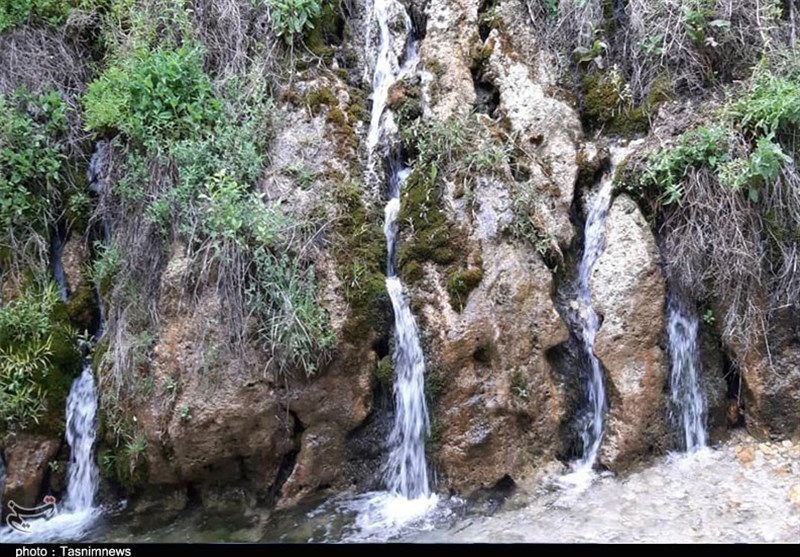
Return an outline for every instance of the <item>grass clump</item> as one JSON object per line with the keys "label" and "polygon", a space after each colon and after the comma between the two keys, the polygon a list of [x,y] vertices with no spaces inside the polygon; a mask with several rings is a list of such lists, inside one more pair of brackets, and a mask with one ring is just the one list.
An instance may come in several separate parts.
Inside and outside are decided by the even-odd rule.
{"label": "grass clump", "polygon": [[31,429],[56,436],[63,432],[63,409],[72,379],[80,372],[81,359],[77,349],[77,334],[65,317],[64,304],[59,300],[55,284],[49,283],[44,286],[30,284],[24,288],[19,298],[11,301],[0,308],[0,422],[3,430]]}

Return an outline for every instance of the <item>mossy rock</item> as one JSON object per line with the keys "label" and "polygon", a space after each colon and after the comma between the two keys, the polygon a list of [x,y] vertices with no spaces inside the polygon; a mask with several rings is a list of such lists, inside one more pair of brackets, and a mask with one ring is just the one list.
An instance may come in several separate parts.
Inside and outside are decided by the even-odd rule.
{"label": "mossy rock", "polygon": [[313,20],[313,28],[306,31],[305,38],[305,44],[312,53],[322,58],[327,62],[331,62],[336,50],[332,47],[342,45],[345,21],[340,11],[338,2],[328,0],[322,3],[320,14]]}
{"label": "mossy rock", "polygon": [[82,287],[72,294],[67,304],[67,313],[69,321],[75,329],[80,332],[85,331],[93,331],[98,319],[98,311],[94,291],[88,284],[84,284]]}
{"label": "mossy rock", "polygon": [[31,424],[30,431],[53,437],[63,436],[65,429],[65,415],[66,401],[73,382],[82,370],[82,358],[78,350],[76,340],[69,330],[59,326],[52,333],[50,365],[47,373],[40,376],[36,380],[46,394],[46,407],[44,413],[39,418],[39,422]]}
{"label": "mossy rock", "polygon": [[447,283],[447,289],[450,299],[451,306],[457,311],[461,311],[466,304],[470,293],[479,285],[482,280],[484,272],[482,268],[471,268],[473,269],[457,270],[450,274]]}
{"label": "mossy rock", "polygon": [[305,103],[315,116],[320,113],[323,107],[333,108],[338,106],[338,101],[333,91],[328,86],[307,91],[303,99]]}
{"label": "mossy rock", "polygon": [[339,278],[345,286],[345,297],[350,306],[350,315],[344,326],[345,341],[357,344],[363,342],[371,329],[382,335],[391,327],[392,314],[391,303],[385,285],[385,271],[386,247],[379,214],[369,212],[362,201],[359,186],[354,183],[342,182],[337,186],[334,197],[340,213],[334,225],[337,241],[333,248]]}
{"label": "mossy rock", "polygon": [[414,169],[404,184],[400,213],[398,219],[402,231],[409,226],[413,232],[399,247],[397,257],[401,278],[409,284],[421,278],[420,266],[427,261],[432,261],[438,264],[445,265],[455,262],[459,247],[458,235],[454,225],[450,223],[438,205],[437,193],[435,187],[436,167],[419,167]]}
{"label": "mossy rock", "polygon": [[391,391],[394,383],[394,369],[392,359],[390,356],[385,356],[378,361],[375,368],[374,375],[378,385],[385,391]]}
{"label": "mossy rock", "polygon": [[609,74],[591,70],[584,76],[582,82],[584,97],[584,103],[582,117],[586,127],[593,130],[602,129],[608,134],[629,137],[647,132],[649,128],[649,120],[647,114],[642,106],[635,106],[629,101],[622,98],[620,88],[624,85],[614,80]]}

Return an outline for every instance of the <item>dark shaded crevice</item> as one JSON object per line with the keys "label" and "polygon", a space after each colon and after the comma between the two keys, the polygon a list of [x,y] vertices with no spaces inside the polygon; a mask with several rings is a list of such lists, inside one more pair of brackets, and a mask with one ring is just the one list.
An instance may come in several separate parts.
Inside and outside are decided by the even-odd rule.
{"label": "dark shaded crevice", "polygon": [[483,0],[478,9],[479,35],[482,41],[486,40],[494,27],[492,19],[492,14],[500,0]]}
{"label": "dark shaded crevice", "polygon": [[743,393],[744,386],[741,374],[737,366],[727,353],[723,353],[723,370],[727,388],[727,410],[726,415],[728,427],[732,429],[745,426],[745,407]]}
{"label": "dark shaded crevice", "polygon": [[503,505],[515,492],[517,487],[512,477],[506,474],[491,487],[480,489],[471,496],[468,501],[468,505],[471,511],[484,516],[490,516],[502,509]]}
{"label": "dark shaded crevice", "polygon": [[376,490],[382,488],[382,474],[388,454],[386,450],[386,441],[390,436],[393,420],[393,405],[391,389],[388,390],[378,384],[373,391],[373,410],[363,422],[347,434],[345,447],[346,456],[344,460],[344,477],[346,482],[359,492]]}
{"label": "dark shaded crevice", "polygon": [[293,448],[283,456],[274,482],[270,487],[267,494],[267,503],[270,507],[274,507],[282,495],[282,488],[293,472],[301,447],[301,442],[302,434],[305,429],[295,412],[290,410],[287,412],[293,420],[293,431],[292,433],[294,444]]}

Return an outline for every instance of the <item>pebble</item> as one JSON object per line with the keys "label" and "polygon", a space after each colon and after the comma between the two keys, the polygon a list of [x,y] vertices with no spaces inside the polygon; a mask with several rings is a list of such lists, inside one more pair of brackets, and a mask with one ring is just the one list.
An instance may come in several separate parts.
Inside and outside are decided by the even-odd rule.
{"label": "pebble", "polygon": [[792,441],[790,440],[785,440],[780,444],[785,448],[791,448],[793,445]]}
{"label": "pebble", "polygon": [[789,490],[788,495],[789,500],[795,507],[800,508],[800,483],[792,486]]}
{"label": "pebble", "polygon": [[754,461],[755,457],[755,450],[751,447],[744,447],[736,449],[736,455],[739,460],[742,464],[749,465]]}

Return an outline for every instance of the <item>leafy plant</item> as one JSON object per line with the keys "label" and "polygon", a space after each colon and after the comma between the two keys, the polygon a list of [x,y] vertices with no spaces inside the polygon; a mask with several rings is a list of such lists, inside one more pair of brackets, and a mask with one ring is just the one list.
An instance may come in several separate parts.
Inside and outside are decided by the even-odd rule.
{"label": "leafy plant", "polygon": [[27,226],[41,233],[45,232],[51,213],[56,210],[59,196],[57,187],[64,176],[66,160],[62,144],[58,141],[66,130],[67,107],[57,92],[48,91],[36,96],[22,88],[7,96],[0,95],[0,227],[5,231],[20,230]]}
{"label": "leafy plant", "polygon": [[87,130],[101,132],[108,129],[119,130],[132,139],[141,143],[163,139],[175,140],[191,136],[209,127],[219,115],[221,105],[212,92],[210,82],[203,69],[203,52],[200,47],[184,45],[176,49],[162,48],[151,49],[139,47],[105,69],[103,73],[89,85],[84,101]]}
{"label": "leafy plant", "polygon": [[[61,303],[54,283],[48,283],[45,287],[27,286],[21,296],[0,307],[0,424],[23,429],[34,423],[38,425],[48,408],[48,400],[52,397],[66,396],[66,391],[50,392],[49,385],[59,391],[58,374],[71,374],[74,366],[80,364],[80,359],[74,344],[77,336],[76,332],[56,318],[56,308]],[[66,342],[66,350],[61,348]]]}
{"label": "leafy plant", "polygon": [[321,13],[321,0],[264,0],[270,10],[270,17],[274,33],[279,37],[283,37],[288,44],[297,36],[306,31],[314,28],[314,19]]}

